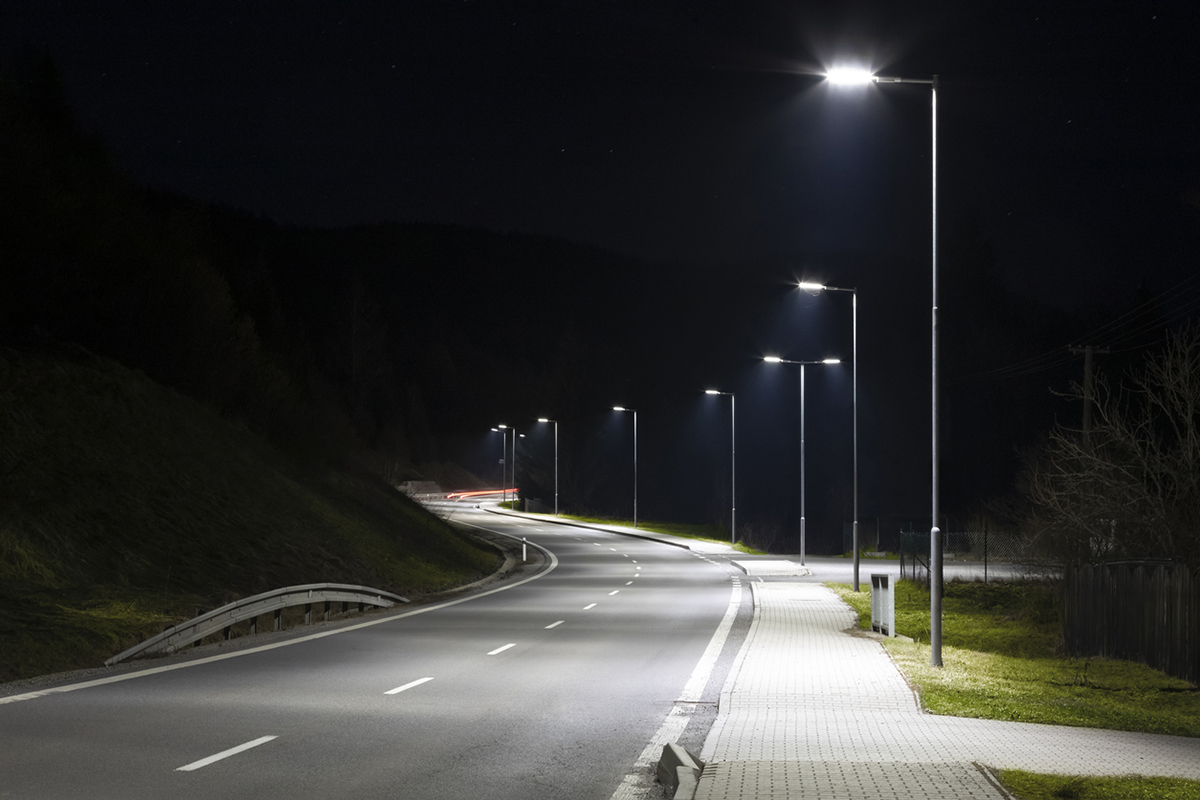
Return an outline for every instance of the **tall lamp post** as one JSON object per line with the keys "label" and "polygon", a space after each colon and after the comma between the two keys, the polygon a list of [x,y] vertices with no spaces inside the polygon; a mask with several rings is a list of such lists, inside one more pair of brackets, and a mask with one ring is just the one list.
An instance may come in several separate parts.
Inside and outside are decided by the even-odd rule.
{"label": "tall lamp post", "polygon": [[931,89],[931,116],[932,246],[931,272],[932,276],[931,331],[931,412],[932,422],[931,445],[932,460],[931,481],[931,530],[930,534],[931,608],[930,632],[931,652],[931,666],[942,667],[942,592],[943,570],[941,533],[938,526],[939,518],[937,337],[937,104],[938,76],[934,75],[929,79],[913,79],[873,75],[868,70],[854,69],[833,69],[825,76],[835,86],[861,86],[875,84],[911,84],[928,85]]}
{"label": "tall lamp post", "polygon": [[852,533],[853,565],[853,591],[860,591],[859,519],[858,494],[857,381],[857,292],[855,288],[841,288],[816,283],[800,282],[797,288],[815,294],[826,291],[851,293],[852,299],[852,348],[853,392],[853,500]]}
{"label": "tall lamp post", "polygon": [[814,361],[798,361],[783,359],[776,356],[765,356],[763,360],[769,363],[780,363],[800,365],[800,400],[801,446],[801,566],[805,565],[806,557],[806,486],[805,463],[805,372],[804,367],[807,365],[822,364],[832,365],[841,363],[840,359],[830,358]]}
{"label": "tall lamp post", "polygon": [[[502,433],[502,452],[500,462],[502,473],[502,504],[507,502],[508,471],[506,465],[507,449],[507,439],[508,431],[513,430],[514,435],[516,430],[510,429],[506,424],[500,424],[490,430]],[[514,438],[514,451],[515,449],[515,436]]]}
{"label": "tall lamp post", "polygon": [[632,412],[633,416],[633,453],[634,475],[633,510],[633,527],[637,529],[637,497],[638,479],[637,456],[637,410],[614,405],[613,410],[619,412]]}
{"label": "tall lamp post", "polygon": [[554,426],[554,464],[555,486],[555,516],[558,516],[559,485],[558,478],[558,421],[546,418],[538,418],[538,423],[552,423]]}
{"label": "tall lamp post", "polygon": [[713,389],[708,389],[705,393],[709,395],[722,396],[729,396],[731,400],[731,544],[736,544],[737,540],[736,535],[736,397],[734,392],[723,392]]}

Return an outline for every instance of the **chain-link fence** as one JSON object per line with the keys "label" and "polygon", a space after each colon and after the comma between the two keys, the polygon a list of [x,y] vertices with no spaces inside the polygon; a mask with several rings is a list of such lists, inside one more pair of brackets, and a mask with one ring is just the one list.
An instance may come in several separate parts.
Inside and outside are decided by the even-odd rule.
{"label": "chain-link fence", "polygon": [[[1013,533],[984,531],[942,532],[943,577],[947,579],[959,578],[969,580],[1016,577],[1027,574],[1031,565],[1038,561],[1034,548],[1028,538]],[[929,560],[931,537],[929,531],[899,531],[901,577],[929,585]]]}

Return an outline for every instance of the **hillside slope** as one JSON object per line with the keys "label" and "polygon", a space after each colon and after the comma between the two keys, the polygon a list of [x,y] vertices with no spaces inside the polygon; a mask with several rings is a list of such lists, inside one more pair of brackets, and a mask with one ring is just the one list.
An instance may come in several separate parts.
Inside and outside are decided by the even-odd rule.
{"label": "hillside slope", "polygon": [[37,355],[0,348],[0,607],[0,681],[97,664],[121,649],[204,608],[279,586],[322,581],[361,583],[408,595],[427,593],[469,581],[494,568],[497,556],[479,547],[378,479],[347,468],[300,469],[254,434],[221,418],[213,410],[116,363],[79,351]]}

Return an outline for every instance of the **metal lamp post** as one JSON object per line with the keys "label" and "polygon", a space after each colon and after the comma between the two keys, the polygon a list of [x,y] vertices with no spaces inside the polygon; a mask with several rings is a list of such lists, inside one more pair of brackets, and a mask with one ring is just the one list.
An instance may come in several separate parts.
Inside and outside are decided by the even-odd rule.
{"label": "metal lamp post", "polygon": [[558,516],[559,485],[558,478],[558,421],[546,418],[539,418],[538,423],[552,423],[554,426],[554,464],[555,486],[555,516]]}
{"label": "metal lamp post", "polygon": [[942,667],[942,590],[943,570],[942,545],[939,526],[938,416],[937,349],[937,105],[938,76],[934,75],[929,79],[913,79],[879,76],[862,69],[832,69],[826,76],[831,84],[838,86],[881,84],[917,84],[931,86],[931,98],[932,257],[931,262],[932,281],[931,328],[931,411],[932,423],[931,446],[932,459],[931,482],[930,582],[931,606],[930,634],[931,638],[931,666]]}
{"label": "metal lamp post", "polygon": [[[502,475],[502,504],[507,502],[508,471],[506,467],[507,448],[507,439],[508,431],[513,430],[504,424],[500,424],[496,427],[490,430],[502,433],[502,456],[500,460]],[[514,450],[515,448],[515,436],[514,438]]]}
{"label": "metal lamp post", "polygon": [[806,489],[805,458],[805,373],[804,366],[812,364],[825,364],[829,365],[841,363],[840,359],[831,358],[815,361],[796,361],[784,359],[776,356],[765,356],[764,361],[771,363],[780,363],[800,365],[800,396],[801,406],[800,411],[801,435],[801,566],[805,565],[806,557]]}
{"label": "metal lamp post", "polygon": [[637,410],[614,405],[613,410],[620,412],[632,412],[633,416],[633,453],[634,475],[633,508],[633,527],[637,529],[637,498],[638,478],[637,455]]}
{"label": "metal lamp post", "polygon": [[726,396],[731,397],[731,544],[736,544],[737,540],[736,535],[736,397],[734,392],[723,392],[713,389],[708,389],[705,393],[709,395]]}
{"label": "metal lamp post", "polygon": [[853,422],[853,505],[852,528],[853,569],[853,591],[860,592],[860,578],[858,480],[857,374],[857,292],[855,288],[843,288],[814,283],[800,282],[798,288],[815,294],[824,291],[847,292],[852,295],[852,344]]}

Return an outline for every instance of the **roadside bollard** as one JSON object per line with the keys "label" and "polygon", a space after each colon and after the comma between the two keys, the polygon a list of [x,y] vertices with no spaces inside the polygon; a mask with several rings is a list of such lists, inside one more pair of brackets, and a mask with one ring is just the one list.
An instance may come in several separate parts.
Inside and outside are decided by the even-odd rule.
{"label": "roadside bollard", "polygon": [[526,537],[522,537],[522,562],[527,561],[527,541]]}

